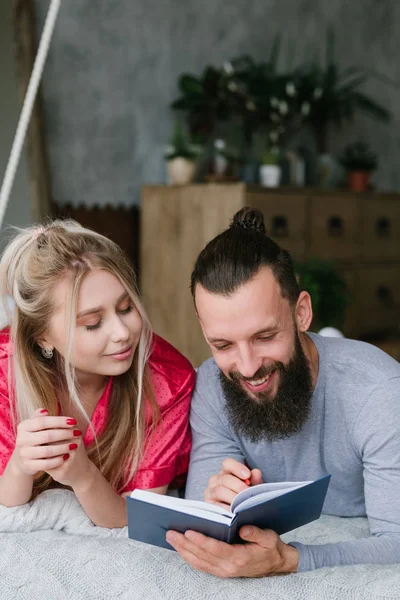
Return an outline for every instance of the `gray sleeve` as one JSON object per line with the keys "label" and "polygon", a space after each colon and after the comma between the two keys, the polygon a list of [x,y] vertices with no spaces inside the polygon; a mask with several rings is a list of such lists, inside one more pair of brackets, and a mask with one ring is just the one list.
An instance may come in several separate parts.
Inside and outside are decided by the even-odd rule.
{"label": "gray sleeve", "polygon": [[230,428],[225,414],[223,394],[219,383],[217,367],[212,361],[208,361],[198,370],[195,390],[192,398],[190,420],[192,431],[192,447],[186,493],[186,498],[198,500],[203,500],[208,481],[211,476],[220,472],[223,459],[230,457],[244,463],[243,455],[236,441],[236,437]]}
{"label": "gray sleeve", "polygon": [[400,563],[400,389],[400,378],[394,378],[385,386],[374,390],[356,420],[353,433],[354,449],[361,457],[363,462],[365,502],[371,537],[339,543],[323,545],[303,545],[299,543],[292,543],[299,551],[299,572],[338,565],[365,564],[391,564]]}

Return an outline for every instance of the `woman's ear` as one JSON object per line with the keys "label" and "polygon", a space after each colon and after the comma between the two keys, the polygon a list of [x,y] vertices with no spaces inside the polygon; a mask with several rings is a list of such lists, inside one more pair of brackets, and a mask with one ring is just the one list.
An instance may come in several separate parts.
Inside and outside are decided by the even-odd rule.
{"label": "woman's ear", "polygon": [[313,317],[311,298],[308,292],[302,291],[300,294],[296,304],[295,313],[295,319],[298,331],[303,332],[307,332],[311,324]]}
{"label": "woman's ear", "polygon": [[53,351],[54,347],[53,344],[46,338],[48,337],[41,337],[43,338],[36,339],[36,342],[40,348],[41,349],[52,349]]}

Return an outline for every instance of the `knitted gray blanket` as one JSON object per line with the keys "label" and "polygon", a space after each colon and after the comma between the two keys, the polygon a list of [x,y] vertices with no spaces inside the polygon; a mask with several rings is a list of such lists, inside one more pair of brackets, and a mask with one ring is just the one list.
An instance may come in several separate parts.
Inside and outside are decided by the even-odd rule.
{"label": "knitted gray blanket", "polygon": [[[63,600],[69,598],[76,600],[113,599],[148,600],[358,600],[389,600],[400,599],[400,565],[382,566],[362,566],[327,568],[305,573],[256,579],[223,580],[194,570],[182,561],[177,553],[132,541],[127,538],[127,528],[110,530],[94,526],[82,510],[73,493],[61,490],[44,492],[31,504],[16,508],[0,507],[0,600]],[[369,535],[366,519],[342,519],[323,515],[319,520],[286,535],[283,539],[308,543],[326,543],[363,537]]]}

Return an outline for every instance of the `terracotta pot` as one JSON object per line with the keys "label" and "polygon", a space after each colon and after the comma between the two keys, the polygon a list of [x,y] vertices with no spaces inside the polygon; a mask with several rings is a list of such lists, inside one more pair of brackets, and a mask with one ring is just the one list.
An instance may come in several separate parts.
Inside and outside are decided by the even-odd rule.
{"label": "terracotta pot", "polygon": [[184,185],[189,184],[192,180],[194,176],[196,166],[194,162],[180,157],[178,157],[171,160],[167,161],[167,169],[169,181],[171,184],[178,185]]}
{"label": "terracotta pot", "polygon": [[348,186],[350,190],[357,192],[364,192],[368,190],[369,186],[370,173],[363,171],[348,172]]}

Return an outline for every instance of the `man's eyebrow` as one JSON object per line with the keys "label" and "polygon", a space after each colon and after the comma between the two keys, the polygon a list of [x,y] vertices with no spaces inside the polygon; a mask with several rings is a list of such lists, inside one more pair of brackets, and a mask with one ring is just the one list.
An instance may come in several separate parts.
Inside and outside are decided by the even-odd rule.
{"label": "man's eyebrow", "polygon": [[[77,319],[81,318],[84,316],[91,314],[95,314],[100,312],[105,309],[101,306],[97,306],[99,307],[95,307],[84,310],[77,314]],[[124,291],[119,298],[118,298],[116,303],[117,305],[128,296],[129,296],[128,292]]]}
{"label": "man's eyebrow", "polygon": [[[267,333],[272,333],[276,332],[279,328],[279,323],[276,323],[268,327],[262,329],[256,332],[251,336],[254,337]],[[223,342],[226,343],[230,343],[230,341],[226,339],[222,338],[208,338],[208,342],[211,343],[219,343]]]}

